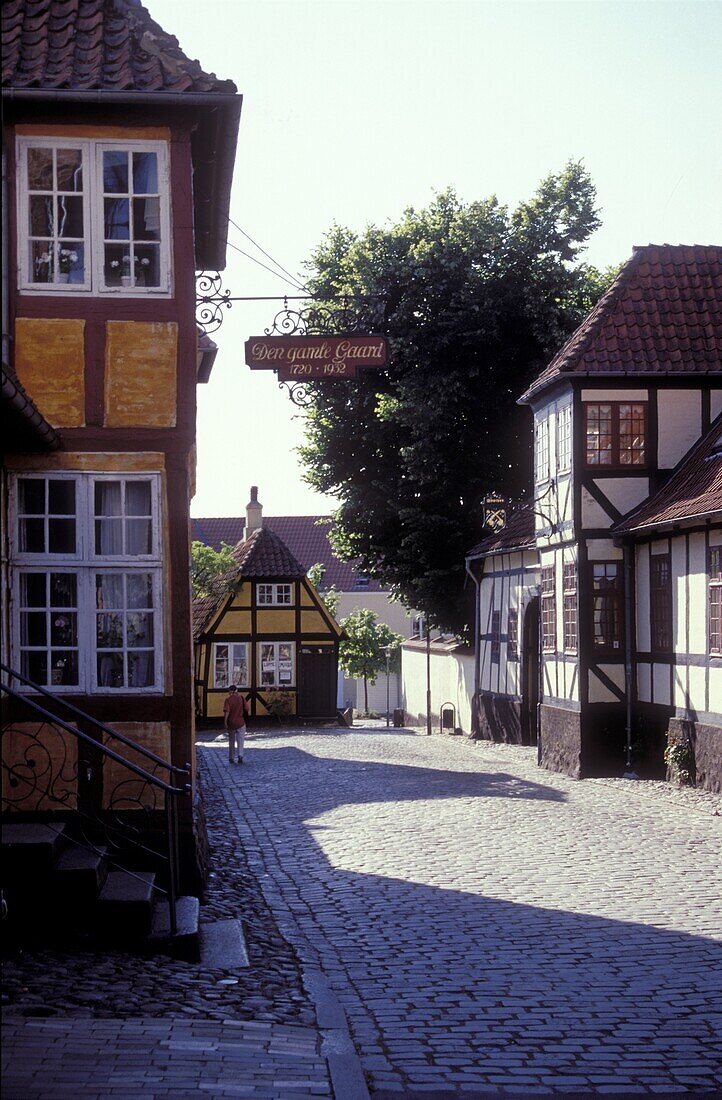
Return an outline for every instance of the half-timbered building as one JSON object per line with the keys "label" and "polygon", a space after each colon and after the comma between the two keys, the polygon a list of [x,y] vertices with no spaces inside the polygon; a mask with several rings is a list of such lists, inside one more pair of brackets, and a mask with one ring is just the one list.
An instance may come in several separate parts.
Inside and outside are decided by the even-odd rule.
{"label": "half-timbered building", "polygon": [[[136,795],[157,785],[154,805],[160,808],[171,789],[193,784],[194,711],[190,593],[189,504],[194,488],[196,384],[207,380],[214,347],[197,343],[195,271],[225,267],[227,217],[241,102],[234,84],[202,70],[135,0],[11,0],[3,5],[3,391],[24,429],[5,436],[3,464],[3,562],[8,564],[2,598],[4,683],[3,804],[6,811],[84,813],[139,806]],[[196,849],[191,797],[183,797],[176,822],[182,876],[193,883]],[[125,773],[110,748],[143,772]],[[51,703],[50,695],[77,708],[71,713]],[[67,722],[55,726],[47,708]]]}
{"label": "half-timbered building", "polygon": [[300,565],[276,533],[265,527],[257,527],[233,549],[238,566],[215,580],[212,595],[194,600],[196,701],[200,720],[221,719],[229,686],[234,683],[250,702],[252,718],[293,717],[308,719],[332,719],[337,713],[338,644],[342,631]]}
{"label": "half-timbered building", "polygon": [[[645,558],[631,549],[635,534],[622,523],[675,483],[680,468],[722,411],[722,249],[714,247],[649,246],[637,249],[593,311],[521,398],[533,412],[535,445],[532,542],[514,557],[491,536],[470,553],[468,565],[479,581],[479,674],[476,684],[479,735],[497,736],[484,715],[490,712],[512,714],[500,723],[506,734],[521,740],[520,719],[526,676],[523,653],[515,680],[516,664],[502,672],[501,650],[514,648],[514,628],[509,632],[509,610],[522,561],[535,580],[526,593],[529,607],[538,600],[538,650],[530,641],[527,662],[538,661],[538,757],[544,766],[578,776],[616,773],[630,764],[630,747],[635,745],[636,759],[661,768],[664,739],[670,721],[692,722],[713,731],[719,748],[722,700],[714,688],[717,661],[709,618],[698,616],[691,659],[680,663],[711,686],[702,705],[670,682],[672,660],[665,661],[666,688],[644,622],[649,618],[635,577]],[[700,589],[710,582],[720,521],[712,505],[720,490],[713,487],[705,516],[695,521],[705,529],[706,561],[700,547],[685,553],[660,553],[650,566],[655,605],[664,606],[697,575]],[[666,708],[666,721],[649,722],[648,702],[653,678],[658,684],[657,706]],[[684,651],[684,625],[674,618],[674,633],[664,642]],[[665,609],[656,629],[660,642],[668,621]]]}

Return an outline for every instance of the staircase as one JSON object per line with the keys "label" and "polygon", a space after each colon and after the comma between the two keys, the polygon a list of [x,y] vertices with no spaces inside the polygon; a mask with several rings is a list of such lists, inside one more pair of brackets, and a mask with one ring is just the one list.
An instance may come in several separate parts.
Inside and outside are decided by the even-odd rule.
{"label": "staircase", "polygon": [[[199,959],[199,899],[178,894],[178,799],[190,797],[190,784],[177,785],[176,775],[188,779],[190,766],[179,768],[1,663],[4,676],[0,689],[13,705],[40,722],[32,740],[18,765],[11,738],[20,736],[11,722],[3,724],[2,924],[7,939],[25,944],[82,944],[136,951],[158,951],[193,962]],[[124,769],[125,780],[132,780],[139,792],[131,814],[97,805],[84,790],[82,782],[105,757]],[[70,805],[66,790],[60,791],[47,775],[46,739],[59,731],[74,738],[79,746]],[[32,691],[32,696],[10,686],[13,677]],[[130,749],[142,765],[124,757],[123,750]],[[78,726],[96,729],[94,737]]]}

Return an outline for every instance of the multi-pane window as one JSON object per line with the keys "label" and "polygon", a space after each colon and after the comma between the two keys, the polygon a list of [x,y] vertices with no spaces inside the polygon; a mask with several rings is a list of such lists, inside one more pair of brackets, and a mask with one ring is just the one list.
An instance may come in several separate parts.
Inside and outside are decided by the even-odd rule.
{"label": "multi-pane window", "polygon": [[570,471],[571,466],[571,442],[572,410],[570,404],[560,409],[557,414],[557,467],[560,472]]}
{"label": "multi-pane window", "polygon": [[535,431],[535,450],[536,482],[542,482],[548,479],[550,475],[549,462],[550,462],[549,443],[549,418],[546,417],[536,422]]}
{"label": "multi-pane window", "polygon": [[542,649],[547,652],[554,652],[556,648],[556,607],[555,584],[555,571],[554,566],[541,568],[541,631]]}
{"label": "multi-pane window", "polygon": [[507,660],[518,660],[518,608],[511,604],[508,609],[507,632]]}
{"label": "multi-pane window", "polygon": [[601,466],[618,467],[641,466],[646,465],[647,406],[645,402],[591,402],[585,404],[585,453],[587,466]]}
{"label": "multi-pane window", "polygon": [[260,674],[259,679],[261,687],[291,687],[294,683],[294,643],[289,641],[263,642],[258,645]]}
{"label": "multi-pane window", "polygon": [[491,660],[498,662],[500,655],[500,637],[501,615],[500,611],[492,611],[491,618]]}
{"label": "multi-pane window", "polygon": [[673,612],[671,574],[671,562],[669,554],[653,554],[650,561],[650,618],[652,650],[656,652],[672,652],[672,626]]}
{"label": "multi-pane window", "polygon": [[16,608],[14,643],[21,673],[42,686],[61,685],[86,691],[158,689],[161,685],[160,601],[161,577],[158,531],[158,484],[156,476],[106,476],[89,474],[17,476],[13,492],[15,558],[14,585]]}
{"label": "multi-pane window", "polygon": [[577,567],[575,562],[565,562],[563,566],[563,620],[564,650],[568,653],[576,653],[578,648],[578,640]]}
{"label": "multi-pane window", "polygon": [[709,648],[711,653],[722,654],[722,547],[711,547],[709,551],[709,575],[708,580],[709,602]]}
{"label": "multi-pane window", "polygon": [[170,290],[170,237],[167,150],[165,142],[102,142],[26,137],[18,138],[18,245],[21,289],[146,293]]}
{"label": "multi-pane window", "polygon": [[595,650],[600,651],[619,650],[622,645],[623,602],[622,571],[621,562],[591,562],[592,596],[592,643]]}
{"label": "multi-pane window", "polygon": [[248,643],[243,642],[239,643],[215,643],[213,653],[213,681],[215,687],[228,687],[232,684],[242,688],[249,687]]}
{"label": "multi-pane window", "polygon": [[285,583],[259,583],[256,589],[258,605],[291,605],[293,601],[292,596],[292,585]]}
{"label": "multi-pane window", "polygon": [[83,288],[90,282],[86,266],[86,247],[88,234],[86,193],[84,187],[83,150],[67,140],[63,145],[26,147],[23,159],[25,191],[27,237],[23,236],[28,245],[22,282],[58,285],[71,283],[77,288]]}
{"label": "multi-pane window", "polygon": [[125,286],[134,287],[159,287],[161,277],[160,254],[161,226],[161,199],[159,177],[158,151],[105,148],[101,150],[102,162],[103,220],[103,254],[105,285],[109,287]]}

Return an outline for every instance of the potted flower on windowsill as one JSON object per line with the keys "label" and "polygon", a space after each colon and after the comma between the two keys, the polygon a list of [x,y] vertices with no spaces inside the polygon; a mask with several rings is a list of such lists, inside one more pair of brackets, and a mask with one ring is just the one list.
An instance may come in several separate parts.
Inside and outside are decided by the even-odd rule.
{"label": "potted flower on windowsill", "polygon": [[69,282],[70,275],[74,267],[78,260],[78,252],[65,248],[60,248],[59,252],[58,263],[59,271],[57,280],[61,283],[65,283]]}
{"label": "potted flower on windowsill", "polygon": [[[120,280],[121,286],[126,287],[134,285],[145,285],[145,270],[150,266],[150,260],[146,257],[141,258],[136,256],[132,258],[127,254],[120,260],[115,260],[111,261],[111,267],[116,275],[119,268],[121,269]],[[134,273],[135,279],[131,278]]]}

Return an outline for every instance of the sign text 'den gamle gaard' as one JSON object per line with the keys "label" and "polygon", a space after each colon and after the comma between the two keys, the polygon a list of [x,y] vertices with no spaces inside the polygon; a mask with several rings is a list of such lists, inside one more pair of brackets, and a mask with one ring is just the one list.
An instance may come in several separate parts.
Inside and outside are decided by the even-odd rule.
{"label": "sign text 'den gamle gaard'", "polygon": [[373,335],[336,335],[332,336],[274,336],[252,337],[245,342],[246,363],[253,369],[275,369],[286,378],[300,377],[313,378],[352,378],[356,376],[356,368],[382,368],[387,363],[387,341],[385,337]]}

